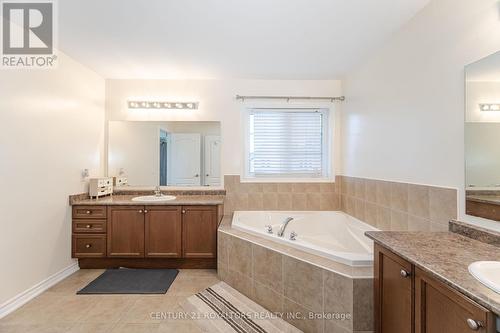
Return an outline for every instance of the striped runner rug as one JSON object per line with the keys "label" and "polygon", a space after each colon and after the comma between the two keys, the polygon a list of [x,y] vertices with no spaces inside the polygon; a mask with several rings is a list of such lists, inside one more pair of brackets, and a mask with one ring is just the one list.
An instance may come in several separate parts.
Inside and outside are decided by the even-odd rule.
{"label": "striped runner rug", "polygon": [[202,328],[204,332],[225,333],[273,333],[286,332],[295,333],[301,331],[265,309],[240,293],[222,281],[213,286],[208,288],[201,292],[188,298],[186,302],[183,306],[190,314],[192,318]]}

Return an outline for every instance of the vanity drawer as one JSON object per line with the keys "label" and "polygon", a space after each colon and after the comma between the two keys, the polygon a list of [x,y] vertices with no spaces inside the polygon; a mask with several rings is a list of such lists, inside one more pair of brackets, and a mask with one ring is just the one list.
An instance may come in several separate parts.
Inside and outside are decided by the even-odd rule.
{"label": "vanity drawer", "polygon": [[73,206],[72,214],[73,218],[83,218],[87,219],[89,218],[91,219],[106,218],[106,206]]}
{"label": "vanity drawer", "polygon": [[72,240],[72,257],[75,258],[98,257],[105,257],[106,253],[106,235],[73,235]]}
{"label": "vanity drawer", "polygon": [[73,220],[73,233],[106,233],[106,220],[88,219],[80,219],[76,220]]}

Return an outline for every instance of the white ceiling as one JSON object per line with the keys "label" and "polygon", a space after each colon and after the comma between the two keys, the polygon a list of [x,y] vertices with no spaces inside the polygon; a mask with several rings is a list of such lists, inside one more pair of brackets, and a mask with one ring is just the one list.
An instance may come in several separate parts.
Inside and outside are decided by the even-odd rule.
{"label": "white ceiling", "polygon": [[83,0],[59,0],[59,49],[93,69],[106,78],[153,78],[176,79],[217,78],[278,79],[332,79],[339,78],[362,58],[367,58],[374,49],[427,4],[428,0]]}
{"label": "white ceiling", "polygon": [[500,52],[497,52],[473,63],[467,66],[465,70],[466,72],[466,78],[468,82],[473,81],[486,82],[490,81],[499,82],[500,80]]}

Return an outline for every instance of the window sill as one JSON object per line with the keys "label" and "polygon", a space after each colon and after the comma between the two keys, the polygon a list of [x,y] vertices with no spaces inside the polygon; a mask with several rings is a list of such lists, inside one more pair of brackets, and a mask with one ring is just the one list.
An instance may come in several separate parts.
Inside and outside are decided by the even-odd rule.
{"label": "window sill", "polygon": [[333,178],[241,178],[239,183],[331,183],[335,181]]}

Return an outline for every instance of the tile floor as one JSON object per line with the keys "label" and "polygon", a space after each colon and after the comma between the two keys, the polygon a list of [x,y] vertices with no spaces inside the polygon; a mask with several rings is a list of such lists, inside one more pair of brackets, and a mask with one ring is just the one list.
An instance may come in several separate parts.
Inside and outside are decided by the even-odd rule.
{"label": "tile floor", "polygon": [[189,332],[201,332],[196,323],[186,319],[154,319],[150,313],[183,311],[179,304],[190,296],[218,282],[216,270],[180,270],[179,274],[167,293],[163,295],[76,295],[76,291],[80,289],[103,272],[103,270],[80,270],[75,273],[9,315],[0,320],[0,333],[7,333],[102,333],[106,332],[117,333],[137,333],[148,332],[161,333],[174,332],[178,333]]}

